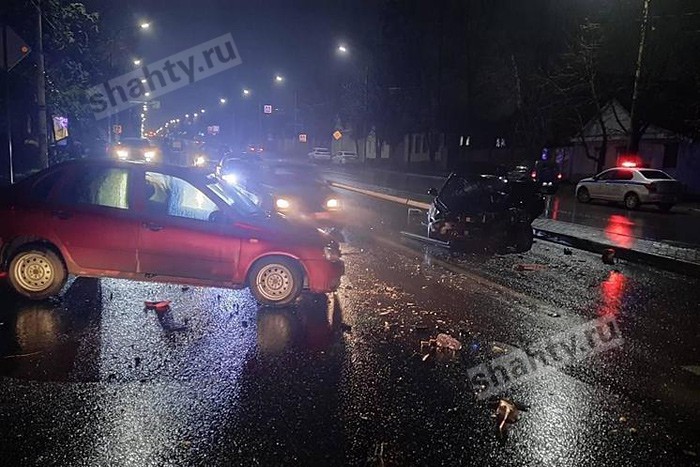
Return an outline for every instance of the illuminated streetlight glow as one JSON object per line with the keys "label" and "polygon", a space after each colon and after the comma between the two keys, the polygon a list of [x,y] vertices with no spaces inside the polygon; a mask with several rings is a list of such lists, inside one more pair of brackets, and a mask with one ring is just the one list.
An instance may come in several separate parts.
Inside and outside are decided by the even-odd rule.
{"label": "illuminated streetlight glow", "polygon": [[189,114],[185,114],[185,118],[189,118]]}
{"label": "illuminated streetlight glow", "polygon": [[149,29],[151,25],[149,22],[142,22],[140,25],[141,29]]}
{"label": "illuminated streetlight glow", "polygon": [[205,109],[200,109],[200,113],[203,113],[201,114],[205,113]]}
{"label": "illuminated streetlight glow", "polygon": [[346,46],[341,44],[337,47],[337,51],[344,54],[348,52],[348,50]]}
{"label": "illuminated streetlight glow", "polygon": [[146,92],[144,95],[147,97],[151,96],[150,95],[150,92]]}
{"label": "illuminated streetlight glow", "polygon": [[135,59],[134,58],[133,63],[135,66],[139,66],[141,64],[141,60],[139,59]]}
{"label": "illuminated streetlight glow", "polygon": [[222,104],[224,104],[228,101],[224,98],[220,98],[219,101]]}
{"label": "illuminated streetlight glow", "polygon": [[251,91],[248,89],[244,88],[242,91],[242,93],[245,97],[246,96],[250,95]]}
{"label": "illuminated streetlight glow", "polygon": [[280,75],[276,75],[275,77],[275,81],[279,83],[283,82],[284,81],[284,77]]}
{"label": "illuminated streetlight glow", "polygon": [[198,117],[198,113],[195,112],[193,115],[195,118]]}

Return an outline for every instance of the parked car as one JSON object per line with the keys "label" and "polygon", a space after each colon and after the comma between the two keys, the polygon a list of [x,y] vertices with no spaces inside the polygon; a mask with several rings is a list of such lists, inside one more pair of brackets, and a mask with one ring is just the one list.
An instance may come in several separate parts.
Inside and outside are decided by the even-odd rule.
{"label": "parked car", "polygon": [[331,161],[331,153],[329,149],[324,147],[314,147],[311,152],[307,154],[309,159],[312,161]]}
{"label": "parked car", "polygon": [[358,162],[359,160],[357,153],[350,151],[338,151],[332,158],[332,162],[338,164],[349,164]]}
{"label": "parked car", "polygon": [[108,156],[119,160],[123,160],[147,162],[160,162],[160,150],[156,145],[146,138],[140,138],[126,137],[110,146],[108,150]]}
{"label": "parked car", "polygon": [[268,211],[275,211],[286,217],[312,224],[330,233],[337,234],[342,227],[342,217],[343,213],[342,204],[339,196],[317,172],[313,165],[290,161],[278,160],[262,163],[252,176],[248,176],[245,185],[245,189],[252,194],[259,206]]}
{"label": "parked car", "polygon": [[533,242],[532,221],[544,211],[544,201],[532,180],[509,181],[505,176],[493,172],[473,171],[469,170],[451,173],[439,191],[432,187],[427,193],[435,197],[428,212],[428,237],[448,243],[452,246],[466,246],[470,241],[495,247],[500,250],[529,251]]}
{"label": "parked car", "polygon": [[576,191],[577,201],[587,203],[593,200],[602,200],[622,202],[627,209],[633,210],[644,204],[656,204],[660,210],[667,212],[671,210],[675,203],[679,201],[681,190],[681,184],[666,173],[658,169],[618,167],[604,171],[592,177],[583,179],[577,184]]}
{"label": "parked car", "polygon": [[330,292],[337,288],[344,269],[338,244],[315,228],[292,222],[277,215],[267,215],[234,188],[225,189],[216,177],[194,168],[146,165],[112,160],[82,160],[58,164],[25,179],[0,193],[0,270],[5,271],[12,287],[19,293],[31,299],[44,299],[59,293],[68,275],[121,278],[237,288],[248,286],[256,299],[264,305],[280,306],[292,303],[305,287],[314,292]]}

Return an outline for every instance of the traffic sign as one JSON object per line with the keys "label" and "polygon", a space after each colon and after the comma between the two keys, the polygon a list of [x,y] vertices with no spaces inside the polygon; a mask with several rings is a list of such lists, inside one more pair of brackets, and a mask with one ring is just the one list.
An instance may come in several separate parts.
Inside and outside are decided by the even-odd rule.
{"label": "traffic sign", "polygon": [[304,143],[308,142],[307,141],[307,134],[303,133],[300,133],[298,136],[299,142]]}
{"label": "traffic sign", "polygon": [[[0,34],[0,51],[2,60],[0,62],[0,68],[9,71],[31,52],[31,48],[8,26],[3,26],[2,34]],[[5,44],[5,38],[7,39]]]}
{"label": "traffic sign", "polygon": [[339,130],[336,130],[332,135],[335,140],[339,140],[341,139],[343,135],[342,134]]}
{"label": "traffic sign", "polygon": [[272,105],[267,104],[263,106],[265,115],[266,114],[272,114]]}

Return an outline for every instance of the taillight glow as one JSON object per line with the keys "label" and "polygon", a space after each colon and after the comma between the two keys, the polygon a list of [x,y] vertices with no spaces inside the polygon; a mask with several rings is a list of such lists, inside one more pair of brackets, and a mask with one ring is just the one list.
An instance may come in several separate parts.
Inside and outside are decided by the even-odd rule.
{"label": "taillight glow", "polygon": [[536,171],[533,170],[530,175],[532,179],[536,178],[537,174]]}
{"label": "taillight glow", "polygon": [[557,179],[561,180],[562,179],[562,175],[560,172],[557,176]]}

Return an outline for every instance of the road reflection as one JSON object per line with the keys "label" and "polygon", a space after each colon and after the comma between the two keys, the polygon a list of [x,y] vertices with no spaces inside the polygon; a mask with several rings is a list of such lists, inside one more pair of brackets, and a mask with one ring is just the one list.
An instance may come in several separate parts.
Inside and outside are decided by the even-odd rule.
{"label": "road reflection", "polygon": [[618,316],[620,309],[627,279],[623,273],[616,271],[610,271],[607,279],[600,285],[602,303],[598,311],[598,316]]}
{"label": "road reflection", "polygon": [[66,381],[78,378],[94,378],[87,369],[88,365],[84,366],[79,375],[74,371],[78,354],[81,349],[81,336],[99,314],[99,310],[96,306],[98,293],[98,282],[92,279],[77,279],[68,288],[59,300],[49,300],[36,302],[23,299],[6,290],[2,290],[0,300],[7,305],[3,309],[0,320],[0,375],[20,379],[43,381]]}
{"label": "road reflection", "polygon": [[633,236],[633,230],[635,227],[635,222],[621,215],[614,214],[609,216],[604,231],[607,238],[616,246],[624,248],[630,248],[635,244],[635,239]]}

